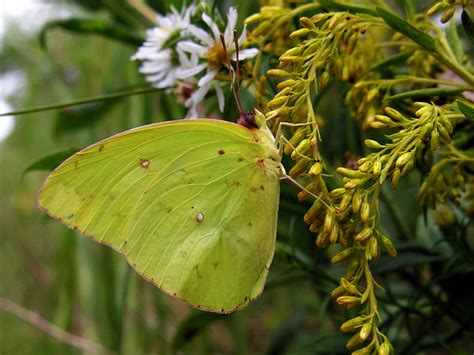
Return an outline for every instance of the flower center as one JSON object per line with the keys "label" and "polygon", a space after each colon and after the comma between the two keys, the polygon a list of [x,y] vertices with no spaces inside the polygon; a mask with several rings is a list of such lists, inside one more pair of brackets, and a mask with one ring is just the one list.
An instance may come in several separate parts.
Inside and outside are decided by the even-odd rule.
{"label": "flower center", "polygon": [[207,54],[207,58],[209,67],[213,69],[217,69],[225,65],[226,65],[226,59],[225,52],[221,44],[219,43],[215,43],[214,46],[209,49]]}

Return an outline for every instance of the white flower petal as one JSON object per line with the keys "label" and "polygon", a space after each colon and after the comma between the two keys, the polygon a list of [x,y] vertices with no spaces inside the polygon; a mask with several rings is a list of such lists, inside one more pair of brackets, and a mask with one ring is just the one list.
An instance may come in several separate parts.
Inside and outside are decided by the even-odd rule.
{"label": "white flower petal", "polygon": [[208,70],[206,74],[199,80],[198,85],[199,87],[203,86],[207,84],[214,79],[217,74],[217,70]]}
{"label": "white flower petal", "polygon": [[206,54],[208,50],[209,49],[205,47],[197,44],[191,41],[182,41],[177,44],[177,48],[183,51],[191,53],[195,53],[201,56]]}
{"label": "white flower petal", "polygon": [[209,48],[212,46],[214,42],[207,32],[193,25],[189,25],[187,29],[188,31],[202,42],[206,44]]}
{"label": "white flower petal", "polygon": [[205,64],[200,64],[194,67],[187,69],[179,69],[179,72],[178,77],[181,79],[183,79],[194,76],[203,70],[207,67],[207,64],[203,63]]}
{"label": "white flower petal", "polygon": [[219,111],[222,113],[224,110],[225,103],[225,99],[224,94],[219,82],[217,81],[214,82],[214,87],[216,91],[218,102]]}
{"label": "white flower petal", "polygon": [[207,14],[203,13],[202,17],[203,21],[207,24],[213,33],[215,41],[219,41],[220,39],[220,31],[217,25],[216,24]]}
{"label": "white flower petal", "polygon": [[[247,49],[241,50],[239,52],[239,61],[254,57],[257,55],[259,50],[256,48],[251,48]],[[234,61],[236,61],[236,53],[233,53],[232,57],[230,58]]]}
{"label": "white flower petal", "polygon": [[197,105],[198,104],[202,101],[208,92],[210,88],[211,84],[211,82],[209,82],[204,85],[200,87],[199,88],[199,89],[192,94],[190,99],[187,101],[192,100],[190,101]]}
{"label": "white flower petal", "polygon": [[243,43],[246,38],[247,30],[246,31],[246,26],[245,23],[241,34],[238,40],[239,49],[241,47]]}
{"label": "white flower petal", "polygon": [[[230,43],[233,43],[233,36],[234,36],[233,32],[235,28],[238,16],[237,11],[234,7],[230,7],[228,12],[227,19],[227,25],[225,29],[224,36],[228,46],[230,46]],[[231,46],[232,49],[235,46]]]}
{"label": "white flower petal", "polygon": [[178,49],[177,48],[177,52],[179,60],[180,63],[183,68],[187,68],[191,67],[192,64],[191,61],[187,55],[182,51]]}

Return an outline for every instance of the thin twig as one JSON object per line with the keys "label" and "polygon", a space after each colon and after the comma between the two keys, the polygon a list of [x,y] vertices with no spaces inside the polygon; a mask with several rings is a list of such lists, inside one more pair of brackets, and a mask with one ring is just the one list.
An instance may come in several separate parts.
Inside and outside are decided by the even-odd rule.
{"label": "thin twig", "polygon": [[112,352],[101,345],[76,335],[67,332],[43,318],[38,314],[22,307],[19,305],[7,299],[0,297],[0,309],[28,323],[32,326],[49,335],[61,342],[67,344],[83,351],[89,354],[113,354]]}

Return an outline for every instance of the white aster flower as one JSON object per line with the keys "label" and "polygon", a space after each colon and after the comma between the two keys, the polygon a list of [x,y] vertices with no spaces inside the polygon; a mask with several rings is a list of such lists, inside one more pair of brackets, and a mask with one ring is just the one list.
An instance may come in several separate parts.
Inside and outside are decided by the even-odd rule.
{"label": "white aster flower", "polygon": [[180,32],[190,25],[191,16],[195,13],[196,5],[191,5],[188,7],[184,7],[180,13],[173,7],[171,8],[172,12],[164,16],[157,14],[157,22],[158,26],[147,31],[147,37],[145,42],[131,58],[133,60],[139,60],[144,61],[139,69],[140,72],[147,75],[146,80],[152,83],[155,88],[164,88],[176,86],[179,71],[183,69],[182,55],[178,52],[178,58],[176,58],[175,51],[171,48],[166,48],[166,44],[171,40],[180,36]]}
{"label": "white aster flower", "polygon": [[[186,102],[187,107],[196,107],[202,100],[208,92],[212,84],[216,92],[220,111],[223,112],[224,108],[224,95],[219,82],[213,80],[221,68],[227,68],[226,56],[220,37],[221,33],[217,25],[208,15],[204,13],[201,18],[211,30],[212,36],[202,29],[192,25],[188,26],[187,31],[198,39],[195,41],[183,41],[178,43],[177,47],[178,49],[206,59],[207,62],[186,70],[181,70],[179,75],[182,79],[194,76],[207,69],[205,74],[201,77],[198,83],[198,88]],[[230,59],[236,61],[236,50],[233,37],[233,32],[235,28],[237,20],[237,11],[234,7],[230,7],[227,17],[227,25],[224,32],[224,37]],[[242,60],[253,57],[258,53],[258,48],[251,48],[249,49],[239,50],[239,60]],[[244,27],[243,31],[238,40],[238,46],[241,47],[246,37],[246,28]]]}

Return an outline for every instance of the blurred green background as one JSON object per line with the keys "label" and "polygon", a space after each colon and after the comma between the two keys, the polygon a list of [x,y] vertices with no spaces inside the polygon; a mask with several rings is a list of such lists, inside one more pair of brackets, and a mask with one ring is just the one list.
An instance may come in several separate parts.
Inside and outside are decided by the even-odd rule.
{"label": "blurred green background", "polygon": [[[344,271],[344,266],[331,266],[329,260],[335,250],[316,250],[313,236],[302,221],[307,205],[296,202],[297,190],[288,185],[283,185],[279,220],[277,252],[264,294],[245,310],[231,315],[215,315],[194,310],[185,304],[165,295],[130,271],[122,257],[51,220],[36,208],[36,194],[48,172],[33,171],[21,176],[25,168],[42,156],[71,148],[76,150],[119,131],[139,125],[184,116],[185,112],[168,92],[158,91],[150,93],[15,117],[13,132],[0,140],[0,271],[0,305],[5,309],[6,299],[32,311],[66,331],[99,344],[113,352],[128,354],[162,354],[178,352],[188,354],[343,354],[349,337],[339,332],[339,325],[351,316],[334,302],[329,294]],[[147,86],[137,69],[139,64],[128,60],[136,50],[133,38],[118,40],[96,35],[76,33],[57,24],[45,32],[46,44],[41,48],[39,36],[43,21],[59,18],[89,18],[117,24],[138,38],[145,35],[146,21],[123,1],[50,1],[44,3],[37,1],[19,1],[4,7],[0,74],[3,99],[2,112],[45,105]],[[398,353],[471,354],[473,347],[473,252],[454,237],[449,242],[427,216],[417,210],[415,196],[419,177],[413,176],[395,193],[385,190],[383,212],[386,230],[394,239],[400,255],[394,259],[383,257],[374,269],[387,292],[380,295],[383,321],[382,328],[391,339]],[[322,109],[330,118],[323,131],[325,154],[334,165],[345,165],[346,151],[363,154],[360,135],[343,107],[342,94],[344,87],[333,85],[320,102]],[[80,350],[64,343],[0,308],[0,354],[78,354]],[[252,0],[236,1],[241,19],[258,11],[259,4]],[[162,14],[174,3],[180,8],[180,1],[154,1],[147,3]],[[218,1],[218,7],[224,11],[233,1]],[[236,109],[230,109],[224,117],[237,117]],[[7,8],[13,7],[17,17],[8,17]],[[248,98],[245,106],[252,107],[252,99]]]}

